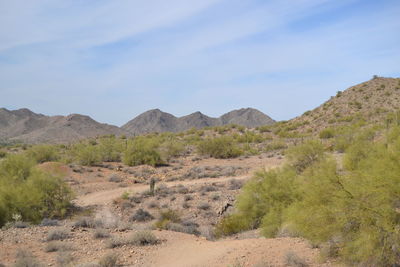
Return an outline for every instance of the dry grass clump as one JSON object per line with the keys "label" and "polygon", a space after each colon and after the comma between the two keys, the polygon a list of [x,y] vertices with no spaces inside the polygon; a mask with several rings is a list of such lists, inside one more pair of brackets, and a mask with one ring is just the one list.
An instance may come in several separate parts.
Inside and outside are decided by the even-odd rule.
{"label": "dry grass clump", "polygon": [[135,214],[131,216],[129,220],[131,221],[142,222],[149,221],[155,218],[148,212],[142,209],[138,209],[135,213]]}
{"label": "dry grass clump", "polygon": [[72,245],[71,244],[59,241],[51,241],[46,245],[45,250],[47,252],[65,251],[68,251],[73,249]]}
{"label": "dry grass clump", "polygon": [[119,176],[115,174],[112,174],[109,178],[109,182],[119,183],[123,181],[123,179]]}
{"label": "dry grass clump", "polygon": [[59,251],[56,258],[57,265],[61,267],[67,266],[71,266],[74,259],[73,255],[69,252],[65,251]]}
{"label": "dry grass clump", "polygon": [[166,230],[190,234],[198,236],[201,234],[199,230],[198,229],[199,225],[196,223],[189,221],[185,222],[179,223],[168,223],[166,227]]}
{"label": "dry grass clump", "polygon": [[119,257],[118,255],[114,253],[111,253],[106,255],[101,258],[98,265],[101,267],[114,267],[119,266],[117,262]]}
{"label": "dry grass clump", "polygon": [[141,231],[134,233],[129,239],[128,237],[129,244],[140,246],[154,245],[159,243],[159,241],[155,235],[152,232],[148,231]]}
{"label": "dry grass clump", "polygon": [[19,249],[16,254],[16,261],[14,265],[12,266],[17,267],[41,267],[45,266],[43,265],[34,257],[32,253]]}
{"label": "dry grass clump", "polygon": [[231,179],[229,182],[229,189],[232,190],[236,190],[240,189],[243,185],[243,181],[242,181],[235,179]]}
{"label": "dry grass clump", "polygon": [[198,209],[203,210],[209,210],[211,206],[207,203],[202,203],[198,205]]}
{"label": "dry grass clump", "polygon": [[167,229],[167,225],[170,223],[179,223],[181,222],[180,215],[176,211],[169,209],[168,210],[164,210],[160,212],[160,216],[157,222],[155,223],[155,227],[161,229]]}
{"label": "dry grass clump", "polygon": [[126,245],[142,246],[155,245],[159,243],[160,242],[159,240],[152,232],[148,231],[138,231],[140,232],[136,232],[127,238],[113,238],[108,242],[107,247],[109,248],[113,248],[120,247]]}
{"label": "dry grass clump", "polygon": [[108,238],[110,237],[110,233],[107,230],[99,228],[94,231],[93,236],[96,239],[101,239]]}
{"label": "dry grass clump", "polygon": [[78,218],[73,224],[74,227],[87,228],[93,228],[95,227],[95,223],[94,219],[86,216],[85,216]]}
{"label": "dry grass clump", "polygon": [[27,228],[31,225],[27,222],[19,221],[15,221],[17,222],[14,222],[12,226],[15,228],[24,229],[22,228]]}
{"label": "dry grass clump", "polygon": [[40,224],[40,226],[59,226],[59,221],[54,219],[52,219],[44,218]]}
{"label": "dry grass clump", "polygon": [[70,234],[69,233],[66,229],[55,229],[51,231],[50,231],[46,239],[46,241],[63,240],[69,238]]}
{"label": "dry grass clump", "polygon": [[285,263],[287,266],[296,267],[305,267],[309,266],[304,259],[300,258],[298,255],[291,251],[290,251],[285,254]]}

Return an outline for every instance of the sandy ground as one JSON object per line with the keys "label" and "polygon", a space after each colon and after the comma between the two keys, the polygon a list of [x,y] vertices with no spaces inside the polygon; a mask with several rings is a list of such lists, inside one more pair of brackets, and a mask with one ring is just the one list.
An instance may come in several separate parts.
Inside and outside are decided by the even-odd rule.
{"label": "sandy ground", "polygon": [[[267,239],[260,236],[257,231],[230,238],[214,241],[210,241],[203,237],[176,232],[152,230],[161,242],[157,245],[141,247],[129,245],[111,249],[106,246],[109,239],[95,239],[93,236],[95,229],[73,227],[71,220],[61,221],[61,226],[43,227],[37,226],[21,229],[13,228],[6,230],[0,230],[0,263],[10,266],[15,262],[15,256],[18,249],[29,251],[43,263],[48,266],[60,266],[56,260],[62,254],[55,252],[45,252],[48,243],[45,239],[50,231],[61,228],[69,232],[69,237],[61,242],[68,244],[72,247],[71,251],[65,253],[71,254],[74,260],[72,266],[80,264],[97,262],[100,258],[111,252],[118,255],[118,263],[122,266],[133,266],[198,267],[202,266],[229,267],[241,267],[287,266],[286,258],[289,253],[293,253],[309,266],[332,266],[332,263],[319,263],[318,249],[312,248],[307,241],[297,238],[281,238]],[[124,192],[137,193],[143,192],[149,188],[148,184],[142,183],[134,184],[128,176],[124,176],[120,171],[96,168],[87,168],[82,172],[67,171],[70,176],[69,180],[78,193],[74,203],[83,208],[94,207],[97,211],[106,210],[105,216],[113,216],[114,200],[120,198]],[[208,166],[212,165],[225,166],[231,165],[244,167],[249,170],[244,174],[232,177],[228,176],[212,178],[193,179],[174,181],[162,181],[166,186],[171,187],[179,185],[188,186],[194,186],[221,183],[226,183],[233,178],[242,181],[249,179],[254,171],[261,168],[271,169],[281,165],[283,161],[282,157],[261,157],[257,156],[243,159],[225,160],[204,159],[199,161],[185,160],[179,163],[183,172],[194,166]],[[127,237],[139,229],[147,226],[134,224],[128,229],[111,228],[105,230],[113,237]],[[121,174],[126,184],[122,187],[108,181],[109,175],[114,173]],[[168,171],[173,169],[160,169],[155,170],[163,173],[164,177],[168,177]],[[203,198],[210,198],[205,193]],[[196,197],[202,197],[199,192]],[[156,173],[158,177],[162,176]]]}

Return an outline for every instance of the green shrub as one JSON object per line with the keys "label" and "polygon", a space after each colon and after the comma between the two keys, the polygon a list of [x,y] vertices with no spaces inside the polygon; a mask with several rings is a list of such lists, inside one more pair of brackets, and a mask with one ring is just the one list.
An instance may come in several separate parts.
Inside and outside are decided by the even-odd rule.
{"label": "green shrub", "polygon": [[184,153],[185,149],[185,146],[183,142],[171,138],[171,139],[166,140],[161,146],[160,148],[163,159],[164,159],[167,161],[168,161],[172,158],[180,156]]}
{"label": "green shrub", "polygon": [[[246,184],[236,203],[236,212],[220,222],[217,227],[217,232],[224,234],[261,226],[264,236],[275,236],[282,225],[290,225],[293,231],[309,240],[314,244],[322,247],[325,255],[337,257],[350,266],[394,266],[400,263],[399,247],[400,197],[400,127],[394,125],[383,138],[376,139],[374,131],[368,130],[359,132],[347,151],[343,166],[339,168],[336,159],[324,156],[319,147],[319,142],[305,144],[300,151],[298,146],[295,151],[295,162],[307,155],[312,155],[304,164],[296,165],[291,160],[290,165],[278,170],[261,173]],[[301,166],[301,171],[295,167]]]}
{"label": "green shrub", "polygon": [[238,197],[236,205],[237,212],[234,214],[223,219],[218,225],[216,230],[219,235],[226,235],[239,232],[245,230],[256,228],[262,225],[264,234],[268,236],[274,236],[280,226],[282,219],[282,211],[294,201],[298,198],[296,190],[296,184],[295,179],[296,173],[291,167],[286,167],[282,169],[267,171],[258,171],[253,178],[243,186],[242,192]]}
{"label": "green shrub", "polygon": [[106,162],[120,162],[121,160],[121,156],[122,152],[124,149],[125,140],[117,138],[114,136],[108,136],[106,137],[100,138],[98,141],[98,148],[101,159],[101,161]]}
{"label": "green shrub", "polygon": [[330,128],[325,128],[324,130],[320,131],[319,136],[322,139],[326,139],[333,138],[334,136],[334,130]]}
{"label": "green shrub", "polygon": [[149,165],[154,166],[160,165],[164,163],[158,150],[160,144],[158,140],[153,138],[137,137],[130,143],[128,145],[123,157],[123,162],[127,165],[131,166],[135,166],[145,164]]}
{"label": "green shrub", "polygon": [[234,158],[240,156],[243,152],[238,146],[233,138],[229,136],[222,136],[220,137],[212,138],[208,138],[199,143],[198,147],[198,152],[203,155],[207,155],[216,158]]}
{"label": "green shrub", "polygon": [[178,223],[181,221],[180,216],[176,211],[168,209],[169,210],[163,210],[160,212],[160,216],[156,223],[155,222],[155,227],[161,229],[167,229],[168,224],[171,223]]}
{"label": "green shrub", "polygon": [[0,163],[0,178],[2,177],[10,182],[22,182],[26,180],[30,176],[33,166],[34,168],[35,163],[32,159],[23,154],[11,154],[6,157],[6,159]]}
{"label": "green shrub", "polygon": [[102,162],[101,161],[102,157],[98,147],[95,145],[87,143],[80,143],[74,145],[71,152],[75,161],[80,164],[86,166],[93,166],[97,165]]}
{"label": "green shrub", "polygon": [[264,141],[264,139],[263,135],[257,133],[252,131],[246,131],[242,134],[237,136],[236,140],[240,143],[260,143]]}
{"label": "green shrub", "polygon": [[26,152],[28,157],[32,158],[38,163],[40,163],[52,161],[57,161],[59,158],[59,154],[55,146],[53,145],[37,145],[30,147]]}
{"label": "green shrub", "polygon": [[61,177],[55,176],[36,168],[32,160],[21,154],[10,155],[0,163],[0,226],[13,219],[13,215],[17,214],[21,216],[23,221],[28,221],[38,223],[44,218],[60,217],[65,215],[72,199],[72,192]]}
{"label": "green shrub", "polygon": [[298,173],[303,171],[310,166],[315,162],[323,158],[324,154],[324,150],[323,146],[319,141],[313,140],[309,140],[303,144],[295,146],[289,148],[286,153],[290,163],[290,165],[294,167]]}
{"label": "green shrub", "polygon": [[218,223],[215,228],[215,234],[217,238],[224,236],[227,236],[238,233],[251,228],[249,224],[249,222],[243,215],[239,214],[233,214],[227,216],[223,218]]}
{"label": "green shrub", "polygon": [[272,141],[272,142],[266,145],[264,149],[265,152],[273,151],[278,150],[285,149],[287,148],[287,144],[285,142],[281,141]]}
{"label": "green shrub", "polygon": [[6,157],[7,153],[6,151],[0,149],[0,159]]}

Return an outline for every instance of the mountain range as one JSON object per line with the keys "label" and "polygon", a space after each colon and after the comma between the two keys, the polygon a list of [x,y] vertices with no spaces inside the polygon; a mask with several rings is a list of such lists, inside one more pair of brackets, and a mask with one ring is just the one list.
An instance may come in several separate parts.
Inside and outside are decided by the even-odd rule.
{"label": "mountain range", "polygon": [[4,108],[0,108],[0,141],[7,142],[18,141],[26,143],[67,143],[90,137],[94,137],[108,134],[123,135],[130,136],[155,132],[175,132],[184,131],[194,127],[199,128],[210,126],[216,126],[230,124],[236,124],[248,127],[253,127],[275,123],[270,117],[255,109],[250,108],[235,110],[225,114],[218,118],[209,117],[199,112],[194,113],[183,117],[176,117],[171,114],[163,112],[158,109],[150,110],[139,115],[121,127],[100,123],[87,116],[78,114],[73,114],[66,116],[49,116],[35,113],[26,108],[15,110],[8,110]]}
{"label": "mountain range", "polygon": [[142,134],[152,132],[178,132],[187,130],[194,127],[197,128],[201,128],[209,126],[218,126],[232,124],[242,125],[251,128],[263,125],[268,125],[274,123],[273,119],[258,110],[250,108],[234,110],[225,114],[218,118],[208,117],[200,112],[196,112],[186,116],[180,117],[176,117],[171,114],[160,111],[162,110],[156,109],[150,110],[138,116],[121,127],[124,130],[132,134]]}

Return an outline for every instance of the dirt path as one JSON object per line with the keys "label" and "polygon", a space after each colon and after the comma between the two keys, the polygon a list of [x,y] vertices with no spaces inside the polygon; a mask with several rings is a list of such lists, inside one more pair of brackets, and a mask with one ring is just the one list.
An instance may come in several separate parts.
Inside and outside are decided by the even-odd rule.
{"label": "dirt path", "polygon": [[328,264],[317,264],[318,250],[311,248],[308,243],[299,238],[276,238],[272,239],[260,238],[255,238],[240,240],[235,240],[229,239],[213,242],[180,233],[171,233],[163,231],[158,234],[161,238],[166,238],[167,241],[156,250],[150,252],[146,258],[149,261],[144,266],[183,267],[201,267],[210,266],[217,267],[240,266],[253,266],[257,264],[261,266],[285,266],[285,259],[288,253],[292,253],[301,256],[302,260],[310,266],[331,266]]}
{"label": "dirt path", "polygon": [[[149,185],[143,185],[141,184],[128,187],[120,188],[113,189],[100,191],[80,196],[73,202],[79,206],[104,205],[110,204],[113,200],[121,196],[124,192],[135,193],[139,192],[143,192],[149,189]],[[203,184],[210,184],[216,182],[226,182],[232,179],[243,180],[249,179],[252,176],[248,175],[242,176],[229,177],[213,178],[208,178],[192,180],[162,182],[168,186],[175,186],[180,184],[185,186]]]}

